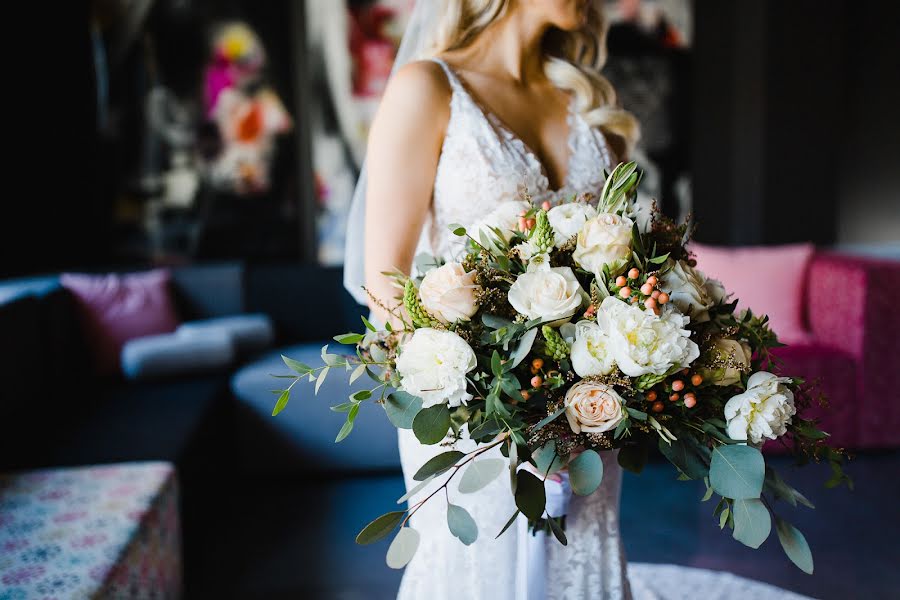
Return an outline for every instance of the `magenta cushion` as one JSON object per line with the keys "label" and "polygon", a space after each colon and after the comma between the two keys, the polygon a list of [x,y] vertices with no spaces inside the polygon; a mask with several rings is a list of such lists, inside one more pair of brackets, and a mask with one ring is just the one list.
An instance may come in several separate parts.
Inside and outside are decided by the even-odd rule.
{"label": "magenta cushion", "polygon": [[76,299],[85,336],[93,355],[95,368],[99,374],[110,375],[119,371],[119,359],[122,346],[129,340],[142,336],[173,332],[180,323],[170,293],[170,273],[164,269],[145,272],[121,275],[104,275],[62,274],[60,283],[69,290]]}
{"label": "magenta cushion", "polygon": [[704,245],[692,242],[689,249],[696,255],[698,269],[723,283],[727,291],[739,300],[738,310],[750,308],[755,314],[768,314],[771,328],[782,342],[792,344],[809,342],[811,337],[804,322],[805,283],[809,264],[815,249],[813,245],[808,243],[775,246],[741,247],[730,248]]}

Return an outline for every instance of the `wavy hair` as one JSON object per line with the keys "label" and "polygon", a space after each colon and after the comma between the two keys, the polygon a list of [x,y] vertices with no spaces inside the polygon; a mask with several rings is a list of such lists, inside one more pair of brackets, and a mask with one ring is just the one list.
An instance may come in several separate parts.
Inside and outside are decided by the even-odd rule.
{"label": "wavy hair", "polygon": [[[607,25],[602,7],[603,0],[590,0],[585,25],[577,31],[565,31],[555,28],[548,30],[542,42],[545,58],[544,73],[554,85],[573,94],[576,107],[590,125],[598,127],[623,138],[630,153],[640,136],[639,124],[632,114],[617,106],[616,94],[612,85],[600,72],[606,61],[606,39]],[[479,34],[506,13],[511,0],[443,0],[442,13],[435,32],[434,42],[431,52],[437,54],[462,48],[472,43]]]}

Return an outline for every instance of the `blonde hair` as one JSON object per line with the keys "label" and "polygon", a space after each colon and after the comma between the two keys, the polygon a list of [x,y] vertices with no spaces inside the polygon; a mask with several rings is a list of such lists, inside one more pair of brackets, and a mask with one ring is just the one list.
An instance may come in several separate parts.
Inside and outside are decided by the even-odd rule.
{"label": "blonde hair", "polygon": [[[542,43],[545,56],[544,73],[555,86],[573,93],[576,107],[590,125],[599,127],[624,139],[629,155],[640,136],[639,124],[633,115],[617,106],[615,90],[612,85],[600,72],[606,60],[606,36],[607,26],[602,8],[603,0],[590,0],[586,22],[580,30],[568,32],[553,28],[546,33]],[[438,54],[465,47],[490,25],[506,13],[511,0],[444,0],[442,15],[436,31],[431,53]]]}

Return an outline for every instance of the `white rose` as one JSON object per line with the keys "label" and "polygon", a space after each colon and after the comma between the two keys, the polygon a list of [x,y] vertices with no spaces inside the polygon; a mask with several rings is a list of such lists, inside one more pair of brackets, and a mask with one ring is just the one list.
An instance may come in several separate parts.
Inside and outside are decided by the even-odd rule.
{"label": "white rose", "polygon": [[504,241],[508,243],[518,228],[518,220],[521,212],[531,209],[531,205],[525,201],[504,201],[481,219],[468,228],[468,234],[481,244],[482,234],[493,243],[497,235],[492,231],[492,227],[500,230]]}
{"label": "white rose", "polygon": [[567,241],[580,232],[586,221],[597,215],[597,210],[592,206],[584,202],[570,202],[551,208],[547,215],[554,232],[554,243],[557,248],[562,247]]}
{"label": "white rose", "polygon": [[723,408],[727,423],[727,433],[733,440],[746,440],[753,444],[759,444],[765,439],[774,439],[785,434],[794,414],[796,414],[793,392],[785,385],[791,379],[777,376],[765,371],[754,373],[749,379],[746,391],[731,398]]}
{"label": "white rose", "polygon": [[650,373],[661,375],[674,366],[686,367],[699,356],[699,347],[690,338],[690,331],[683,329],[690,319],[671,309],[664,309],[659,317],[649,310],[643,310],[637,306],[627,304],[614,297],[606,297],[598,312],[598,321],[609,337],[614,359],[620,370],[631,378]]}
{"label": "white rose", "polygon": [[571,429],[575,433],[601,433],[612,430],[624,419],[623,400],[614,389],[606,384],[583,381],[571,387],[564,398],[565,413]]}
{"label": "white rose", "polygon": [[547,262],[531,263],[528,271],[518,276],[508,292],[508,300],[515,310],[531,319],[541,319],[546,322],[553,321],[552,325],[557,326],[570,319],[580,308],[586,296],[570,267],[550,267]]}
{"label": "white rose", "polygon": [[748,344],[729,338],[720,338],[715,341],[713,345],[714,360],[726,361],[727,365],[723,366],[701,369],[700,373],[707,382],[720,386],[728,386],[740,382],[742,373],[748,370],[752,356],[752,350]]}
{"label": "white rose", "polygon": [[584,223],[577,235],[576,247],[573,253],[573,258],[579,266],[599,276],[604,265],[613,263],[631,256],[631,247],[633,222],[630,218],[608,213],[601,213]]}
{"label": "white rose", "polygon": [[724,289],[720,282],[708,278],[700,271],[690,266],[684,261],[676,261],[671,268],[662,275],[660,283],[661,288],[668,293],[672,302],[682,313],[690,315],[692,321],[697,323],[709,321],[708,310],[724,299]]}
{"label": "white rose", "polygon": [[477,363],[475,354],[469,345],[459,336],[453,332],[436,330],[431,328],[422,328],[416,330],[410,339],[402,345],[400,354],[396,361],[396,368],[401,380],[401,389],[422,399],[424,408],[445,402],[452,407],[465,403],[473,397],[467,391],[466,373],[475,368]]}
{"label": "white rose", "polygon": [[477,312],[476,292],[480,290],[479,286],[475,284],[476,271],[466,273],[461,264],[450,262],[438,268],[430,270],[425,276],[420,287],[419,292],[423,306],[431,314],[446,324],[462,320],[468,320]]}
{"label": "white rose", "polygon": [[594,375],[607,375],[612,371],[615,365],[609,338],[601,326],[592,321],[582,320],[575,325],[575,338],[571,348],[571,360],[574,371],[581,377],[586,377]]}

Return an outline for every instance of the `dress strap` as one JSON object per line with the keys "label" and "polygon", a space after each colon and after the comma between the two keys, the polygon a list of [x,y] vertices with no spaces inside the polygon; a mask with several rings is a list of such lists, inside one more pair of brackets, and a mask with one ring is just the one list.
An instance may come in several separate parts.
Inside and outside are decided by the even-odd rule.
{"label": "dress strap", "polygon": [[462,83],[453,70],[443,59],[436,57],[432,57],[427,59],[441,66],[447,78],[453,92],[457,93],[461,92],[468,95]]}

